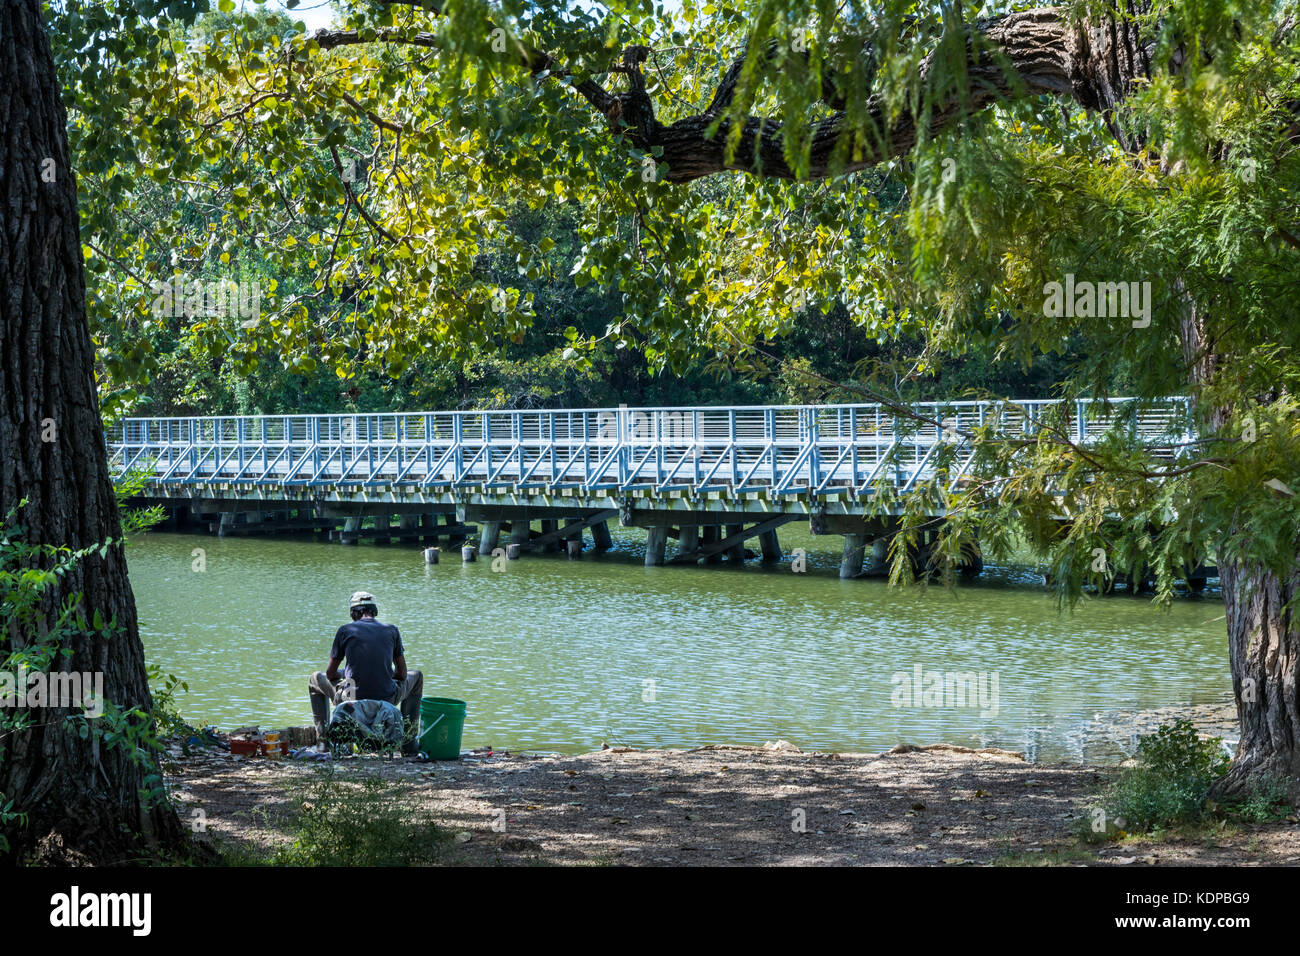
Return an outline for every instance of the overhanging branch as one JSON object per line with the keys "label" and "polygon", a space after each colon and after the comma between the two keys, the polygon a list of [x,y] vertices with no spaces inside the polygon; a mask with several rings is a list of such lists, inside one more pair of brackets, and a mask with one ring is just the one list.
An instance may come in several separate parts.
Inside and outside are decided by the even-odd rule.
{"label": "overhanging branch", "polygon": [[[812,126],[807,178],[819,179],[867,168],[910,151],[918,142],[1001,99],[1045,94],[1070,98],[1086,108],[1109,113],[1151,69],[1151,41],[1139,35],[1132,19],[1119,12],[1099,23],[1072,23],[1065,8],[1049,7],[1007,15],[967,25],[967,92],[946,94],[919,117],[906,110],[896,116],[878,91],[867,99],[867,127],[874,134],[872,143],[856,143],[856,151],[841,159],[843,138],[854,133],[840,93],[824,82],[823,99],[837,110]],[[796,178],[796,172],[785,159],[783,124],[779,120],[755,115],[733,120],[726,117],[745,65],[743,56],[729,64],[704,111],[665,125],[657,119],[640,70],[649,50],[638,46],[626,50],[621,64],[609,69],[628,78],[626,92],[612,93],[590,78],[570,85],[636,148],[657,152],[669,182],[685,182],[726,171],[739,171],[770,178]],[[384,28],[366,39],[356,30],[321,30],[312,37],[323,50],[369,41],[437,48],[441,43],[436,34]],[[573,76],[558,58],[517,41],[511,47],[513,62],[538,77],[565,78]],[[388,0],[440,14],[436,0]],[[936,66],[934,53],[919,66],[921,84],[926,87]],[[730,156],[726,144],[736,134],[739,145]],[[775,56],[775,46],[768,46],[764,60]]]}

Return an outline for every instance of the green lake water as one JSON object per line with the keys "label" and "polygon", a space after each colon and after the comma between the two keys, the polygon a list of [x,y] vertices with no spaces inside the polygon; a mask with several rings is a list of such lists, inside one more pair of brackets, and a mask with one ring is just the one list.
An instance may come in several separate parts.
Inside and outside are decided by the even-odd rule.
{"label": "green lake water", "polygon": [[[601,556],[529,555],[494,572],[488,559],[465,565],[444,546],[442,564],[426,567],[416,545],[344,547],[307,538],[228,538],[153,532],[130,543],[128,557],[148,658],[189,683],[179,707],[188,718],[228,729],[253,722],[265,728],[311,723],[305,682],[311,670],[322,669],[350,593],[363,588],[376,594],[382,619],[401,628],[409,665],[425,672],[425,693],[468,701],[464,746],[529,751],[582,752],[608,741],[642,747],[686,747],[709,743],[759,744],[782,737],[809,751],[877,752],[897,744],[939,742],[1018,749],[1039,760],[1109,759],[1132,749],[1106,729],[1108,713],[1221,700],[1231,690],[1221,603],[1215,594],[1177,600],[1169,612],[1154,609],[1147,598],[1122,594],[1089,600],[1074,612],[1061,611],[1031,573],[999,568],[954,589],[890,589],[882,580],[838,580],[839,536],[811,538],[803,524],[781,529],[782,546],[809,549],[808,573],[793,573],[790,564],[643,567],[643,534],[614,527],[617,548]],[[997,678],[996,708],[968,700],[908,700],[919,664],[923,675],[969,672],[984,675],[985,704],[992,704],[993,676]],[[204,549],[205,570],[193,570],[195,548]]]}

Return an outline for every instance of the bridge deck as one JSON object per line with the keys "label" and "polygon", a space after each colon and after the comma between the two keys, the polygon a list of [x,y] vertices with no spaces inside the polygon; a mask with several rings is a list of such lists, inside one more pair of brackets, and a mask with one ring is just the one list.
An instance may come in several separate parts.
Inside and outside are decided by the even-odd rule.
{"label": "bridge deck", "polygon": [[213,486],[254,491],[261,498],[303,499],[306,493],[331,492],[330,497],[381,490],[418,500],[463,492],[508,494],[514,499],[572,493],[681,499],[755,492],[806,499],[827,496],[865,497],[886,488],[904,493],[937,475],[936,462],[944,461],[949,485],[959,482],[971,460],[970,432],[991,425],[1004,435],[1031,435],[1052,415],[1078,444],[1091,444],[1110,428],[1126,422],[1147,444],[1172,457],[1187,438],[1184,401],[1174,398],[1146,408],[1124,399],[1103,403],[1087,401],[953,402],[919,404],[912,408],[934,423],[919,424],[878,405],[528,410],[124,419],[109,431],[110,465],[119,476],[135,470],[150,475],[149,496],[184,498]]}

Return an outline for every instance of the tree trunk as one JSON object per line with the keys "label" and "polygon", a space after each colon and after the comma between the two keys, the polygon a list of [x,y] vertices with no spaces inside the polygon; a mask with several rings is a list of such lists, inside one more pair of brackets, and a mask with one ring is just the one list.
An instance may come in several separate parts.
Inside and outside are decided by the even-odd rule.
{"label": "tree trunk", "polygon": [[[100,418],[87,317],[75,182],[69,157],[64,110],[39,0],[4,0],[0,8],[0,392],[0,514],[27,500],[17,515],[28,542],[80,548],[113,539],[106,553],[85,558],[58,584],[56,599],[79,593],[88,619],[96,611],[116,624],[116,633],[81,630],[61,645],[71,653],[52,666],[66,672],[102,672],[104,696],[118,707],[152,709]],[[141,794],[147,772],[158,770],[154,756],[137,763],[132,752],[77,735],[67,717],[81,708],[43,708],[31,711],[34,726],[3,739],[0,793],[29,815],[27,825],[9,825],[10,863],[33,858],[46,862],[113,863],[187,845],[185,832],[169,804],[149,806]],[[0,637],[0,659],[39,637],[16,629]]]}
{"label": "tree trunk", "polygon": [[[1230,666],[1241,736],[1229,773],[1212,788],[1211,795],[1218,800],[1249,796],[1252,789],[1277,777],[1285,778],[1290,802],[1300,807],[1300,701],[1297,697],[1297,671],[1300,667],[1300,620],[1285,606],[1300,594],[1300,553],[1289,576],[1283,578],[1260,564],[1223,555],[1217,557],[1224,604]],[[1204,316],[1187,297],[1179,332],[1180,342],[1194,392],[1213,382],[1220,363],[1209,343]],[[1208,432],[1222,431],[1229,419],[1230,409],[1220,407],[1200,410],[1200,426]],[[1182,284],[1176,284],[1174,292],[1186,296]]]}
{"label": "tree trunk", "polygon": [[1249,796],[1252,787],[1271,778],[1284,778],[1292,804],[1300,805],[1300,701],[1297,697],[1297,671],[1300,667],[1300,620],[1283,608],[1300,593],[1300,555],[1295,569],[1285,580],[1260,566],[1234,561],[1219,563],[1228,633],[1229,653],[1241,732],[1241,740],[1228,775],[1216,784],[1212,794],[1218,799]]}

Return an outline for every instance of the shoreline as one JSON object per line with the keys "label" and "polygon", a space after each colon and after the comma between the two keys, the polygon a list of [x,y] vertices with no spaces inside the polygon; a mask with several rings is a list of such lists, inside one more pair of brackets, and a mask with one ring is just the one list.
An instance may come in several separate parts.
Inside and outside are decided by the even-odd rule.
{"label": "shoreline", "polygon": [[1240,731],[1235,702],[1231,696],[1226,696],[1216,701],[1207,703],[1174,705],[1151,709],[1127,711],[1117,711],[1107,715],[1107,721],[1112,727],[1128,732],[1133,740],[1137,736],[1151,733],[1163,724],[1167,724],[1179,718],[1187,718],[1201,737],[1220,737],[1233,752],[1240,737]]}
{"label": "shoreline", "polygon": [[[1122,710],[1099,713],[1085,722],[1082,734],[1084,746],[1096,752],[1076,761],[1059,758],[1040,760],[1025,751],[993,742],[979,744],[969,741],[958,744],[948,741],[920,741],[919,746],[990,749],[1022,754],[1030,764],[1069,763],[1100,766],[1121,765],[1130,758],[1140,736],[1154,732],[1159,726],[1181,718],[1187,718],[1201,737],[1219,737],[1234,749],[1239,737],[1235,704],[1229,695],[1212,702],[1169,705],[1161,708]],[[610,740],[593,749],[554,750],[498,748],[497,752],[530,757],[576,757],[614,747],[648,751],[679,752],[699,749],[706,746],[748,748],[760,745],[713,741],[685,745],[645,746]],[[305,726],[281,727],[277,731],[296,748],[315,743],[315,730]],[[262,728],[268,732],[277,728],[269,725],[247,725],[228,731],[219,731],[219,736],[226,738]],[[494,744],[462,745],[462,755],[495,748]],[[898,740],[894,746],[913,745],[913,740]],[[793,744],[807,752],[834,752],[809,750],[796,740]],[[839,753],[859,752],[843,750]]]}
{"label": "shoreline", "polygon": [[[1236,827],[1215,834],[1086,843],[1080,837],[1100,791],[1121,772],[1118,765],[1033,764],[1011,751],[938,745],[897,747],[881,754],[807,753],[784,741],[757,747],[714,745],[671,750],[612,747],[577,755],[545,755],[479,751],[452,761],[422,761],[392,757],[349,757],[327,762],[238,757],[212,748],[170,749],[166,776],[184,817],[204,820],[205,836],[241,859],[266,859],[294,841],[294,813],[304,799],[332,802],[368,781],[384,789],[386,805],[399,806],[416,833],[444,832],[452,857],[435,861],[465,865],[1165,865],[1300,865],[1300,820]],[[1215,719],[1208,706],[1202,722]]]}
{"label": "shoreline", "polygon": [[[1094,766],[1125,765],[1137,744],[1137,738],[1155,731],[1163,725],[1185,717],[1201,737],[1219,737],[1233,751],[1240,736],[1235,705],[1229,696],[1216,701],[1208,703],[1171,705],[1161,708],[1113,711],[1096,715],[1084,731],[1088,746],[1095,751],[1109,748],[1114,755],[1105,759],[1094,756],[1078,761],[1055,759],[1041,760],[1025,755],[1027,762],[1033,765],[1048,765],[1060,763]],[[696,749],[706,746],[723,747],[748,747],[757,745],[713,743],[696,745],[692,747],[634,747],[639,750],[655,750],[671,752]],[[595,751],[574,751],[522,750],[510,752],[530,756],[578,756]],[[926,742],[918,746],[982,749],[971,743],[955,744],[949,741]],[[986,749],[1018,753],[1023,751],[990,743]],[[894,746],[910,745],[910,741],[901,741]],[[607,746],[631,746],[624,744],[607,743]]]}

